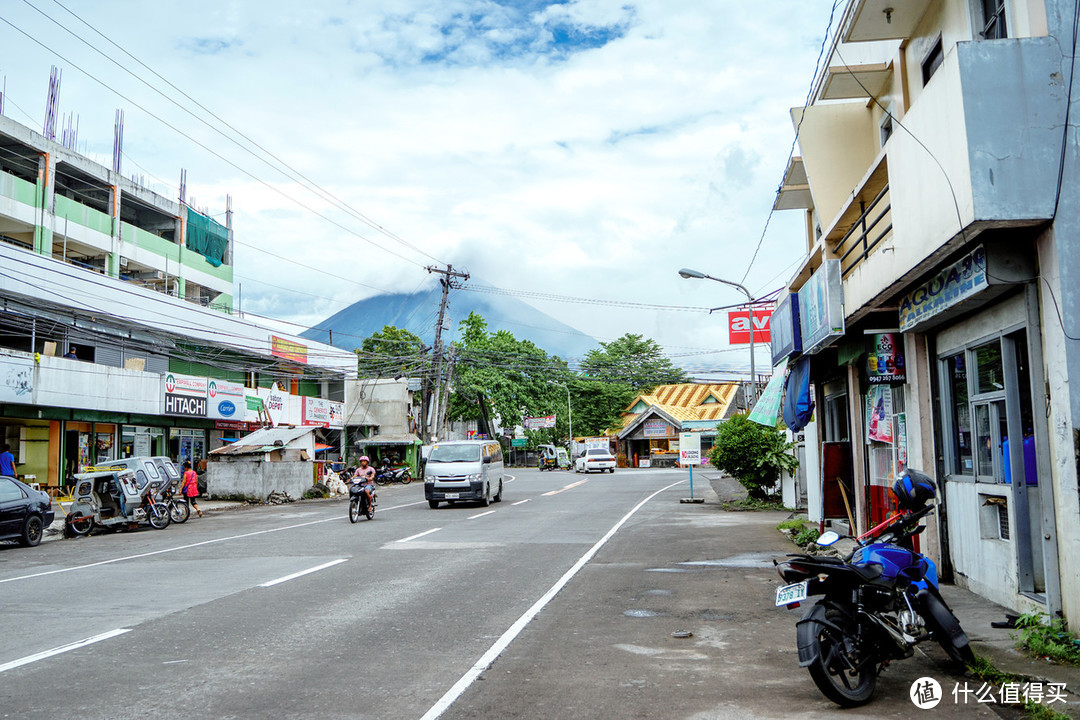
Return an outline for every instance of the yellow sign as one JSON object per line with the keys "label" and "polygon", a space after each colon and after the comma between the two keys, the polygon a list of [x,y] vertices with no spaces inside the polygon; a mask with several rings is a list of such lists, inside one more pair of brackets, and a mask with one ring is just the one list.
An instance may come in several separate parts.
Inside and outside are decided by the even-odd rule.
{"label": "yellow sign", "polygon": [[305,345],[275,336],[271,336],[271,353],[275,356],[301,363],[307,363],[307,349]]}

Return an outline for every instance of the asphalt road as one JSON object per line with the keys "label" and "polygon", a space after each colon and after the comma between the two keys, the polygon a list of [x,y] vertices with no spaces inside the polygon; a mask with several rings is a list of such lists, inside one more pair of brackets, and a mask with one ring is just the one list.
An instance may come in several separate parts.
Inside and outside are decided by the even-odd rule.
{"label": "asphalt road", "polygon": [[[431,511],[418,484],[382,489],[375,520],[349,524],[343,499],[221,513],[161,531],[145,530],[50,543],[31,549],[0,547],[0,718],[592,718],[831,717],[838,713],[797,666],[793,626],[799,614],[771,607],[778,580],[770,561],[793,547],[773,529],[783,514],[723,512],[716,504],[679,504],[688,489],[682,471],[633,471],[588,476],[524,470],[507,485],[503,503],[486,508],[464,503]],[[912,681],[929,674],[951,689],[953,681],[930,653],[897,664],[880,681],[876,702],[844,717],[908,717],[918,712],[907,697]],[[989,717],[986,707],[950,703],[938,707],[950,717]],[[689,630],[692,638],[673,638],[676,630]],[[696,494],[712,492],[695,480]]]}

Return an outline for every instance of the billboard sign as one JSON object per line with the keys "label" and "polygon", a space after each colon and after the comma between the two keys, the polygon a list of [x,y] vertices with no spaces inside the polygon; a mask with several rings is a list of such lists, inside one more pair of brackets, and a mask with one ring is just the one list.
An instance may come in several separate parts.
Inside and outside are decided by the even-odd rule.
{"label": "billboard sign", "polygon": [[164,415],[206,418],[208,409],[208,380],[204,378],[169,373],[163,378],[164,392]]}
{"label": "billboard sign", "polygon": [[840,260],[826,260],[806,282],[798,292],[800,330],[805,354],[813,354],[819,352],[844,335],[845,327]]}
{"label": "billboard sign", "polygon": [[524,418],[524,427],[531,430],[547,428],[554,428],[556,424],[556,415],[552,415],[537,417],[528,417]]}
{"label": "billboard sign", "polygon": [[773,313],[770,323],[772,365],[774,366],[791,356],[802,352],[802,340],[799,322],[799,313],[798,294],[790,293],[779,302]]}
{"label": "billboard sign", "polygon": [[[750,310],[730,310],[728,316],[729,344],[750,344]],[[754,343],[770,344],[771,340],[770,331],[770,320],[774,310],[770,308],[759,309],[755,307],[753,311],[754,321]]]}

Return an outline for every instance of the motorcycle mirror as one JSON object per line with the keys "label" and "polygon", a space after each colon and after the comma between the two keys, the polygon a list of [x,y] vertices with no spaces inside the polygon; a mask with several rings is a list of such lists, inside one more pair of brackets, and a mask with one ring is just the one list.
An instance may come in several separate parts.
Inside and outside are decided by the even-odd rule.
{"label": "motorcycle mirror", "polygon": [[839,534],[830,530],[821,534],[815,542],[818,546],[829,546],[837,542],[840,538]]}

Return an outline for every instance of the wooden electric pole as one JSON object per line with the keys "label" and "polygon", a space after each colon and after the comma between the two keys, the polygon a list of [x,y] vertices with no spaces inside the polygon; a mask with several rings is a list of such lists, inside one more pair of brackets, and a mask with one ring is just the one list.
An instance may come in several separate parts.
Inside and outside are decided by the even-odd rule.
{"label": "wooden electric pole", "polygon": [[448,264],[445,269],[432,266],[426,268],[429,273],[441,274],[442,295],[435,330],[433,349],[433,363],[435,370],[434,384],[427,375],[424,379],[425,387],[423,410],[426,416],[422,420],[423,441],[426,445],[432,441],[432,422],[436,423],[435,432],[439,430],[441,388],[443,376],[443,345],[441,336],[444,324],[450,289],[460,287],[460,283],[469,279],[468,272],[454,271],[452,265]]}

